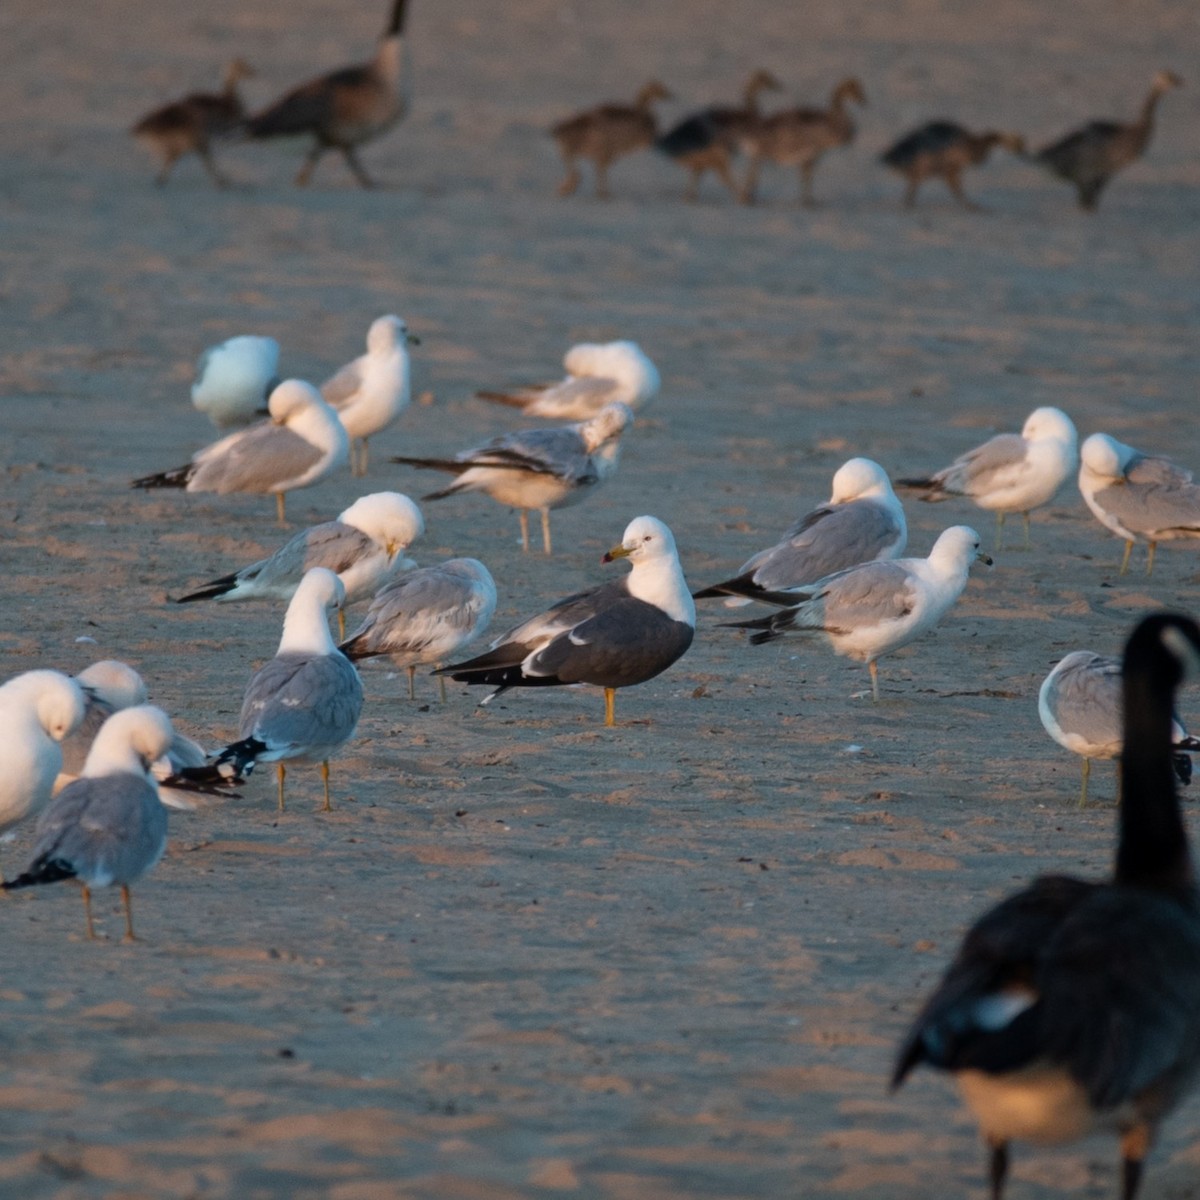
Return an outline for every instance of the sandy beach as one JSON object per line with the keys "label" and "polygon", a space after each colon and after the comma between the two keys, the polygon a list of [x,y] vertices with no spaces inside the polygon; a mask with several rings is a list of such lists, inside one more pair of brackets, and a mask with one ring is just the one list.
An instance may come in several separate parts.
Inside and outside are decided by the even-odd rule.
{"label": "sandy beach", "polygon": [[[244,682],[276,650],[282,606],[170,603],[377,489],[422,495],[443,480],[387,461],[388,455],[441,455],[520,427],[521,415],[473,399],[474,390],[553,376],[573,341],[635,338],[661,369],[663,391],[624,439],[620,471],[591,498],[554,515],[555,557],[520,553],[516,516],[478,495],[427,503],[418,563],[471,554],[489,564],[501,593],[494,631],[625,568],[599,562],[633,516],[649,512],[671,525],[693,586],[721,579],[821,500],[841,462],[865,454],[897,476],[928,472],[1043,405],[1060,406],[1077,424],[1200,468],[1196,325],[1200,302],[1200,89],[1194,4],[935,0],[834,4],[518,0],[412,4],[413,114],[361,155],[384,187],[365,193],[331,156],[305,191],[291,187],[299,145],[226,145],[217,158],[239,186],[218,193],[193,158],[162,189],[127,127],[151,106],[215,82],[236,53],[259,71],[244,87],[253,108],[299,80],[370,54],[386,5],[325,0],[41,6],[20,1],[0,8],[0,472],[0,679],[43,665],[73,673],[102,657],[130,661],[183,731],[216,748],[233,739]],[[695,646],[665,675],[618,695],[616,729],[604,729],[600,693],[559,688],[509,693],[485,709],[459,684],[440,705],[434,680],[368,664],[360,735],[333,765],[334,813],[321,815],[317,768],[289,771],[289,811],[277,813],[269,768],[232,799],[173,816],[167,858],[133,890],[140,945],[124,945],[116,890],[96,896],[105,941],[86,942],[77,888],[66,884],[0,900],[6,952],[0,987],[0,1196],[37,1200],[515,1200],[983,1197],[984,1152],[948,1081],[923,1073],[892,1097],[886,1087],[896,1043],[973,914],[1042,870],[1104,875],[1113,848],[1113,768],[1096,765],[1090,809],[1076,809],[1079,766],[1038,724],[1037,685],[1069,649],[1117,654],[1135,617],[1160,605],[1197,610],[1197,551],[1164,547],[1148,580],[1141,548],[1119,578],[1120,548],[1069,486],[1033,519],[1031,550],[1020,546],[1020,521],[935,633],[881,663],[882,703],[871,704],[867,669],[814,644],[747,645],[719,603],[702,602]],[[285,373],[319,381],[360,351],[371,319],[396,311],[415,333],[413,407],[373,444],[369,478],[336,477],[289,497],[290,530],[276,528],[272,498],[130,491],[131,479],[184,463],[213,433],[188,400],[194,361],[203,347],[240,332],[278,337]],[[868,95],[856,141],[817,169],[818,209],[799,209],[793,170],[767,170],[758,207],[735,206],[711,178],[696,205],[683,205],[684,172],[648,152],[613,167],[613,201],[554,196],[562,168],[545,128],[576,109],[665,81],[664,120],[737,92],[759,65],[786,83],[775,103],[822,103],[840,77],[858,75]],[[1001,152],[965,181],[982,213],[962,211],[936,182],[905,212],[902,182],[875,161],[898,134],[935,115],[1022,133],[1036,146],[1095,116],[1132,117],[1159,67],[1186,77],[1163,102],[1150,152],[1115,181],[1096,215],[1080,213],[1066,185]],[[1012,1200],[1117,1195],[1113,1139],[1014,1154]],[[1143,1200],[1200,1198],[1200,1098],[1170,1120],[1149,1165]],[[943,527],[967,522],[994,548],[994,519],[961,499],[931,506],[907,498],[911,553],[925,554]],[[29,825],[0,850],[6,875],[27,861]],[[1200,694],[1180,707],[1200,727]]]}

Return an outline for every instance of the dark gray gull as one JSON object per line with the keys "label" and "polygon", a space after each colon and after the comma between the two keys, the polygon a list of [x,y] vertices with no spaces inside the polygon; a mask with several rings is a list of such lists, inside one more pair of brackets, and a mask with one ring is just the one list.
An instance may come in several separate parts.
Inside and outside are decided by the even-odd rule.
{"label": "dark gray gull", "polygon": [[[1043,727],[1058,744],[1082,757],[1081,807],[1086,807],[1091,758],[1112,759],[1120,756],[1122,748],[1121,702],[1122,672],[1120,659],[1087,651],[1075,651],[1066,655],[1048,674],[1039,689],[1038,710]],[[1189,735],[1175,716],[1172,727],[1173,764],[1177,779],[1184,785],[1190,782],[1192,772],[1191,751],[1200,750],[1200,742]]]}
{"label": "dark gray gull", "polygon": [[893,491],[885,470],[872,460],[859,457],[845,462],[833,476],[831,499],[801,517],[775,545],[757,553],[743,564],[736,576],[693,593],[696,599],[728,595],[727,606],[745,604],[768,593],[809,583],[862,562],[899,558],[907,543],[907,527],[903,508]]}
{"label": "dark gray gull", "polygon": [[269,395],[280,382],[278,375],[280,348],[275,338],[252,335],[239,335],[206,349],[197,363],[195,378],[191,388],[191,399],[195,408],[206,415],[219,430],[226,431],[246,426],[266,415]]}
{"label": "dark gray gull", "polygon": [[126,941],[134,941],[129,885],[156,865],[166,849],[168,820],[150,767],[168,751],[175,733],[165,713],[147,704],[121,710],[108,718],[94,740],[81,777],[66,787],[49,803],[38,822],[31,864],[20,876],[4,885],[7,891],[74,878],[82,881],[88,939],[95,938],[90,902],[91,888],[120,885],[126,916]]}
{"label": "dark gray gull", "polygon": [[1194,1082],[1200,1062],[1200,905],[1192,857],[1172,774],[1170,744],[1174,693],[1184,677],[1200,668],[1200,627],[1183,615],[1156,614],[1142,620],[1129,638],[1124,657],[1123,745],[1116,859],[1111,877],[1097,882],[1064,875],[1042,876],[985,913],[968,931],[954,960],[901,1042],[892,1079],[894,1089],[921,1063],[953,1074],[988,1146],[992,1200],[1002,1200],[1011,1142],[1063,1143],[1103,1130],[1120,1135],[1122,1200],[1134,1200],[1159,1126]]}
{"label": "dark gray gull", "polygon": [[1135,540],[1148,542],[1147,575],[1151,575],[1158,542],[1184,541],[1193,545],[1200,536],[1200,487],[1193,482],[1192,473],[1161,457],[1148,455],[1103,433],[1096,433],[1083,442],[1078,484],[1085,503],[1102,525],[1126,540],[1120,571],[1124,575]]}
{"label": "dark gray gull", "polygon": [[[474,558],[455,558],[433,566],[416,569],[384,586],[373,599],[361,627],[339,647],[354,662],[383,655],[408,672],[409,698],[415,700],[415,671],[422,664],[440,665],[486,630],[494,614],[497,598],[494,580],[485,565]],[[444,677],[438,677],[442,700],[446,700]]]}
{"label": "dark gray gull", "polygon": [[281,382],[271,394],[268,404],[270,419],[240,430],[197,452],[186,466],[132,481],[134,489],[180,488],[190,492],[275,494],[279,523],[285,523],[285,493],[316,483],[348,460],[348,435],[334,411],[311,384],[294,379]]}
{"label": "dark gray gull", "polygon": [[497,687],[482,703],[486,703],[511,688],[587,684],[603,687],[607,727],[615,724],[615,690],[645,682],[663,672],[685,653],[694,638],[695,607],[682,572],[672,532],[663,522],[649,515],[636,518],[625,529],[621,543],[604,554],[604,563],[627,557],[632,569],[627,576],[592,590],[569,596],[495,640],[489,653],[437,671],[469,685],[485,684]]}
{"label": "dark gray gull", "polygon": [[593,419],[563,427],[528,430],[499,437],[482,446],[458,453],[452,460],[396,456],[390,461],[455,473],[459,478],[449,487],[421,497],[431,501],[464,492],[480,491],[519,511],[523,550],[529,550],[528,511],[533,508],[541,511],[544,551],[548,556],[552,551],[548,511],[577,503],[614,472],[618,461],[620,436],[633,420],[631,409],[621,402],[608,404]]}

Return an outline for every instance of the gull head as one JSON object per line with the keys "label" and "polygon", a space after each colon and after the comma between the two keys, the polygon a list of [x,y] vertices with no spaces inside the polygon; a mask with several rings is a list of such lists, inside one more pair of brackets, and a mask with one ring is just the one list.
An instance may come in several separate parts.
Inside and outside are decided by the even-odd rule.
{"label": "gull head", "polygon": [[1090,435],[1083,443],[1080,452],[1082,464],[1092,474],[1109,479],[1118,479],[1123,478],[1126,468],[1136,453],[1133,448],[1103,433]]}
{"label": "gull head", "polygon": [[572,347],[564,357],[564,365],[569,374],[578,377],[611,378],[621,385],[629,402],[636,407],[641,407],[657,394],[661,381],[658,370],[637,344],[626,339],[607,343],[581,343]]}
{"label": "gull head", "polygon": [[954,526],[946,529],[940,534],[930,552],[928,559],[950,564],[958,568],[964,566],[969,567],[975,560],[990,566],[994,564],[992,558],[982,551],[980,535],[972,528],[967,526]]}
{"label": "gull head", "polygon": [[368,330],[366,341],[368,354],[389,354],[397,348],[410,344],[419,344],[419,338],[409,333],[407,325],[403,319],[393,314],[389,314],[380,317],[373,321]]}
{"label": "gull head", "polygon": [[144,681],[138,672],[126,664],[117,660],[103,660],[89,666],[76,676],[76,682],[102,702],[117,710],[143,705],[147,702],[148,694]]}
{"label": "gull head", "polygon": [[1077,441],[1077,432],[1074,424],[1066,414],[1056,407],[1047,406],[1034,410],[1026,420],[1022,429],[1022,437],[1029,441],[1055,440],[1074,446]]}
{"label": "gull head", "polygon": [[90,776],[102,775],[118,770],[138,771],[147,775],[150,765],[167,753],[174,738],[174,730],[168,717],[162,710],[150,705],[139,705],[124,709],[110,716],[99,731],[88,754],[83,773]]}
{"label": "gull head", "polygon": [[407,547],[425,533],[425,525],[422,513],[416,504],[406,495],[394,492],[379,492],[362,497],[340,514],[338,520],[359,530],[373,540],[386,546],[390,555]]}
{"label": "gull head", "polygon": [[345,588],[340,578],[333,571],[323,567],[314,567],[306,571],[292,598],[288,608],[306,609],[310,606],[318,606],[322,609],[344,606],[345,600]]}
{"label": "gull head", "polygon": [[286,379],[277,385],[271,393],[268,403],[268,408],[271,420],[278,425],[286,425],[295,417],[325,403],[320,394],[310,383],[297,379]]}
{"label": "gull head", "polygon": [[614,402],[605,406],[596,416],[581,424],[579,431],[588,452],[591,453],[609,441],[618,438],[633,421],[633,413],[629,406],[621,402]]}
{"label": "gull head", "polygon": [[640,562],[677,556],[676,544],[672,532],[666,524],[652,516],[640,516],[629,523],[624,532],[621,543],[608,551],[602,558],[602,562],[610,562],[620,558],[628,558],[635,567]]}
{"label": "gull head", "polygon": [[31,708],[44,732],[55,741],[61,741],[76,729],[83,719],[85,711],[85,698],[81,689],[73,679],[53,670],[34,670],[14,677],[0,688],[0,703],[14,699],[27,710]]}
{"label": "gull head", "polygon": [[873,493],[886,495],[892,491],[886,471],[874,461],[863,457],[857,457],[849,460],[840,467],[833,477],[830,504],[843,504]]}

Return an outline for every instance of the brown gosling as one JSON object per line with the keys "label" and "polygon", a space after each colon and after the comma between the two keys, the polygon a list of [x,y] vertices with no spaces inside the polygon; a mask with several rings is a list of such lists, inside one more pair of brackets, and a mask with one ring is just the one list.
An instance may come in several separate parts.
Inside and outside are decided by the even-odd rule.
{"label": "brown gosling", "polygon": [[1013,133],[990,131],[975,135],[952,121],[936,120],[928,123],[904,136],[882,155],[880,161],[904,177],[909,182],[903,199],[906,207],[914,206],[918,189],[925,179],[941,177],[956,200],[967,209],[977,211],[981,207],[964,194],[961,184],[962,173],[966,168],[984,163],[993,148],[999,145],[1016,155],[1024,155],[1025,147],[1023,138]]}
{"label": "brown gosling", "polygon": [[576,160],[587,159],[594,163],[596,197],[610,198],[607,180],[607,168],[620,157],[654,144],[657,134],[656,120],[652,107],[655,101],[672,98],[666,86],[653,79],[641,89],[632,105],[613,103],[603,104],[557,123],[551,130],[567,169],[567,174],[558,187],[558,194],[565,197],[576,193],[581,177]]}
{"label": "brown gosling", "polygon": [[160,187],[165,184],[176,161],[190,153],[197,155],[217,187],[227,187],[230,181],[220,173],[211,155],[210,140],[231,133],[244,121],[245,110],[238,88],[239,80],[254,76],[254,71],[242,58],[234,58],[226,69],[220,93],[192,93],[148,113],[131,128],[131,134],[146,146],[162,163],[155,181]]}
{"label": "brown gosling", "polygon": [[313,79],[291,90],[245,123],[247,133],[256,139],[310,134],[314,143],[294,181],[297,186],[306,186],[320,157],[329,149],[339,150],[359,184],[365,189],[375,186],[356,155],[357,147],[381,135],[406,115],[409,105],[410,74],[404,28],[407,0],[393,0],[390,18],[373,58],[365,63],[348,66]]}
{"label": "brown gosling", "polygon": [[1183,85],[1180,77],[1170,70],[1160,70],[1155,76],[1137,119],[1127,124],[1104,120],[1093,121],[1039,150],[1033,159],[1076,187],[1080,207],[1088,211],[1096,210],[1101,193],[1115,174],[1142,156],[1152,136],[1154,117],[1159,100],[1166,92]]}
{"label": "brown gosling", "polygon": [[657,140],[655,147],[691,172],[685,201],[694,202],[703,176],[708,169],[714,171],[736,199],[740,193],[731,171],[731,159],[740,150],[743,139],[761,119],[758,101],[759,92],[766,90],[782,90],[778,80],[768,71],[759,68],[750,76],[743,90],[743,101],[741,107],[711,106],[690,114]]}
{"label": "brown gosling", "polygon": [[783,166],[796,166],[799,172],[801,189],[800,200],[807,207],[813,206],[812,180],[816,164],[826,151],[849,144],[857,131],[846,106],[851,99],[862,106],[868,103],[861,83],[852,77],[842,80],[834,89],[827,110],[800,108],[782,111],[761,119],[744,139],[751,160],[741,197],[743,203],[751,204],[755,202],[758,177],[763,161],[770,161]]}

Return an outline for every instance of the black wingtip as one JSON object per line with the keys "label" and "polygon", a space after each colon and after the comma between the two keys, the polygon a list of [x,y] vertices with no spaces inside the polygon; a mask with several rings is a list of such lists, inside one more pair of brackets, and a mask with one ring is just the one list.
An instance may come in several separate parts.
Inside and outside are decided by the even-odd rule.
{"label": "black wingtip", "polygon": [[39,859],[28,870],[15,878],[0,885],[6,892],[36,885],[49,884],[76,877],[76,869],[65,860],[53,858]]}
{"label": "black wingtip", "polygon": [[236,587],[237,579],[236,575],[231,575],[211,582],[196,591],[175,599],[174,603],[181,604],[217,598],[228,593]]}
{"label": "black wingtip", "polygon": [[185,488],[190,478],[194,464],[189,464],[153,475],[133,480],[130,486],[135,489]]}

